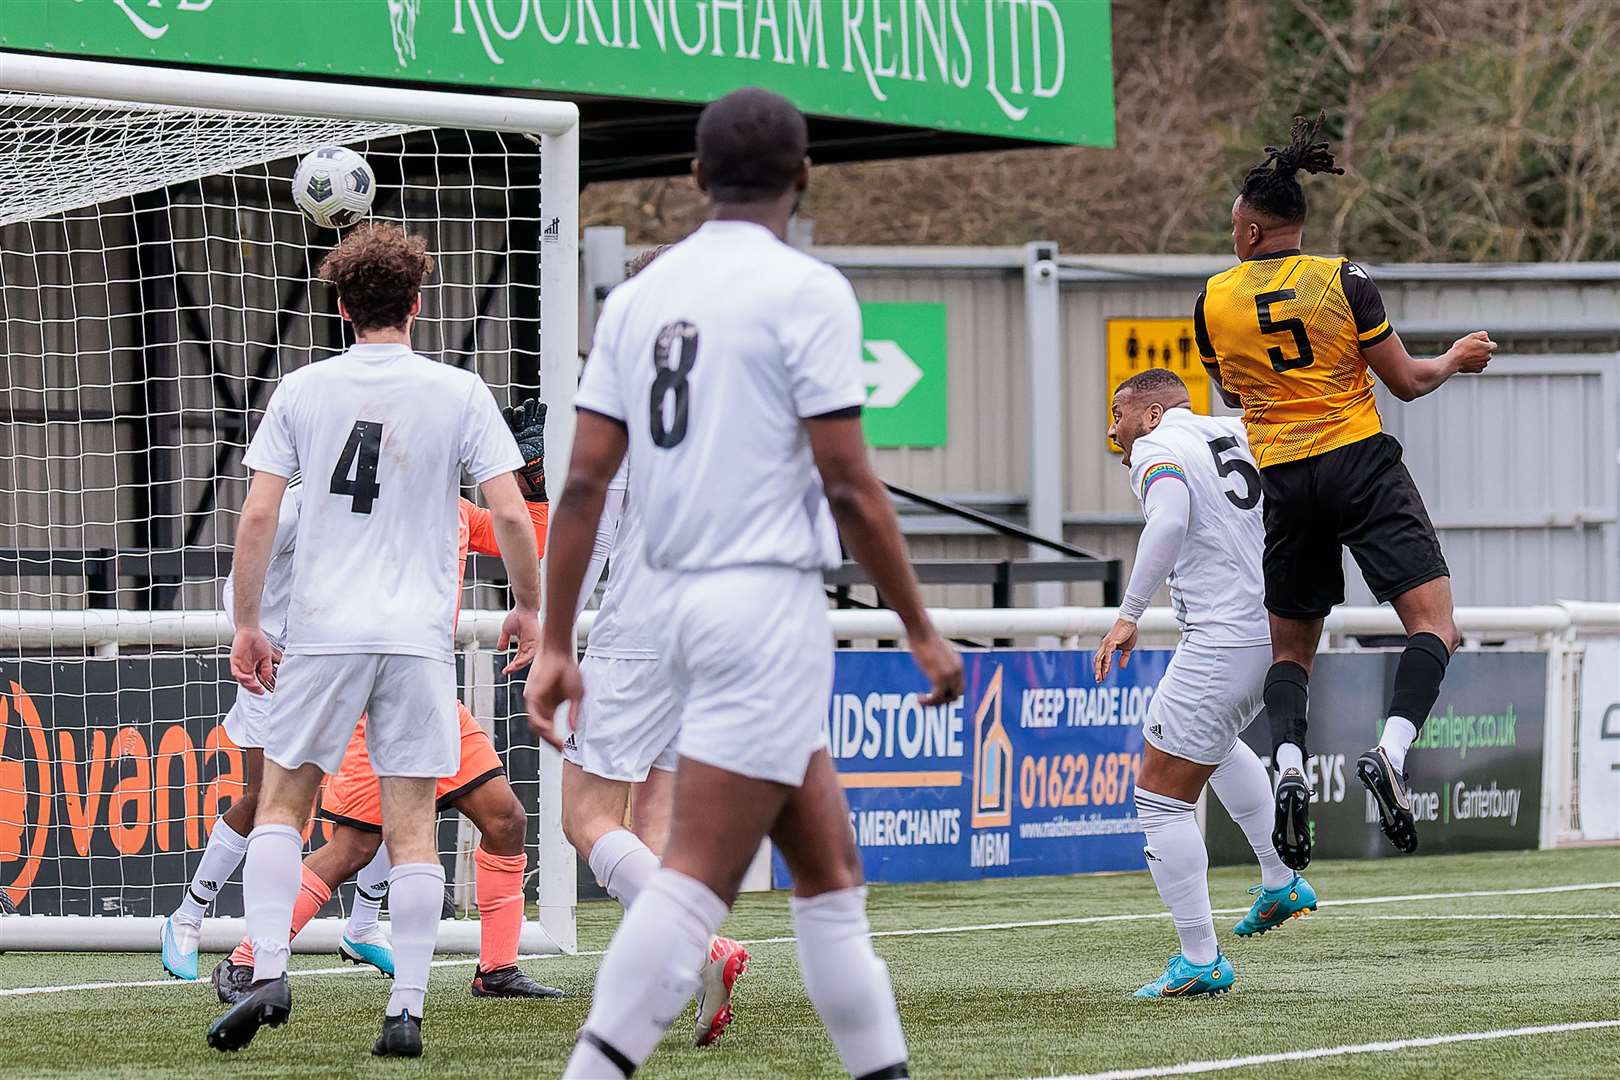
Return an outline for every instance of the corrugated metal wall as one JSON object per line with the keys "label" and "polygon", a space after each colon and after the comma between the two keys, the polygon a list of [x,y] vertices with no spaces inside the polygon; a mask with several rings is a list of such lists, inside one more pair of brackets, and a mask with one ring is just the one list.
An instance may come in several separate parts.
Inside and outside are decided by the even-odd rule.
{"label": "corrugated metal wall", "polygon": [[[1620,435],[1620,265],[1532,266],[1372,266],[1392,320],[1416,355],[1434,355],[1462,332],[1487,328],[1504,348],[1485,377],[1456,379],[1430,398],[1409,404],[1384,399],[1385,426],[1407,445],[1407,458],[1440,528],[1461,604],[1524,604],[1560,599],[1620,599],[1620,544],[1616,524]],[[1020,509],[1027,495],[1029,394],[1025,349],[1023,250],[821,249],[816,252],[846,271],[862,300],[929,300],[948,304],[950,335],[950,439],[945,448],[878,450],[878,466],[886,480],[951,497]],[[1066,423],[1065,504],[1066,539],[1104,554],[1130,558],[1141,520],[1118,459],[1106,446],[1105,320],[1123,316],[1187,316],[1205,277],[1231,264],[1229,259],[1206,257],[1062,257],[1063,398]],[[1023,555],[1022,546],[982,536],[941,536],[939,519],[929,517],[929,536],[912,539],[919,558]],[[1070,586],[1071,602],[1097,603],[1096,586]],[[1352,565],[1347,564],[1352,600],[1369,600]],[[986,601],[984,590],[952,590]]]}
{"label": "corrugated metal wall", "polygon": [[[1417,351],[1437,352],[1456,334],[1480,327],[1492,330],[1510,351],[1483,378],[1458,380],[1422,403],[1385,405],[1387,425],[1408,446],[1408,460],[1442,529],[1461,603],[1531,603],[1557,599],[1620,599],[1616,456],[1620,435],[1620,266],[1372,267],[1394,322]],[[247,328],[241,311],[273,319],[281,300],[248,294],[273,243],[172,248],[178,268],[192,279],[211,330],[201,337],[177,321],[184,304],[167,304],[168,332],[147,360],[163,385],[150,405],[139,399],[136,326],[107,335],[133,286],[133,241],[123,234],[62,242],[51,232],[19,226],[5,232],[0,344],[6,360],[0,421],[0,546],[65,548],[134,547],[139,457],[127,428],[131,418],[170,409],[186,422],[175,459],[175,509],[195,507],[196,484],[213,485],[219,498],[194,543],[228,543],[241,494],[240,431],[221,427],[217,413],[256,413],[265,394],[251,394],[250,343],[276,347],[268,375],[301,362],[317,343],[307,314],[285,327]],[[818,249],[848,274],[863,300],[942,302],[948,309],[950,439],[943,448],[878,450],[879,469],[891,481],[1021,518],[1029,486],[1029,388],[1022,249]],[[1186,257],[1062,257],[1065,539],[1100,553],[1130,558],[1140,517],[1116,455],[1106,447],[1105,321],[1112,316],[1186,316],[1204,278],[1230,264],[1228,258]],[[494,384],[509,384],[519,346],[504,333],[506,317],[534,318],[489,267],[505,238],[460,237],[466,217],[437,203],[424,213],[442,227],[441,275],[471,287],[434,298],[421,347],[430,352],[473,340],[472,354],[450,358],[479,367]],[[906,515],[917,558],[994,558],[1025,555],[1023,545],[968,531],[936,515]],[[82,604],[80,582],[0,581],[7,603]],[[930,601],[963,605],[989,603],[985,587],[930,588]],[[1068,589],[1070,602],[1098,603],[1099,587],[1079,584]],[[221,411],[219,378],[224,378],[239,403]],[[235,445],[217,474],[214,453],[221,440]],[[238,192],[220,201],[228,214],[248,201]],[[121,220],[105,208],[85,225]],[[122,423],[77,421],[113,413]],[[35,248],[56,252],[34,262]]]}

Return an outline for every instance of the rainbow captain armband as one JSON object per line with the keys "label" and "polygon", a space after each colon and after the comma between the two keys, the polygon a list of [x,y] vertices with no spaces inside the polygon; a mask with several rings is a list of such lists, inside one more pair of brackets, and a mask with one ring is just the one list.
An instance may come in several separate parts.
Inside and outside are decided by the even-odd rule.
{"label": "rainbow captain armband", "polygon": [[1159,462],[1147,467],[1143,475],[1141,495],[1145,501],[1149,490],[1154,483],[1162,479],[1172,477],[1179,480],[1185,485],[1187,481],[1183,469],[1178,465],[1172,462]]}

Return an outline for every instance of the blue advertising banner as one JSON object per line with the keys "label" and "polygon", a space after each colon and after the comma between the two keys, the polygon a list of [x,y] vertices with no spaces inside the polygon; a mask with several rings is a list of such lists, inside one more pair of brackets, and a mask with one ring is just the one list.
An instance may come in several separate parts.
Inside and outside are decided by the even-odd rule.
{"label": "blue advertising banner", "polygon": [[[961,700],[940,708],[917,703],[927,685],[904,650],[839,652],[826,725],[827,743],[842,776],[867,877],[872,881],[930,881],[1141,869],[1142,839],[1134,813],[1133,784],[1142,762],[1142,720],[1172,652],[1139,651],[1126,669],[1099,685],[1092,678],[1089,652],[994,651],[964,654],[966,691]],[[772,875],[777,888],[791,883],[779,856]]]}

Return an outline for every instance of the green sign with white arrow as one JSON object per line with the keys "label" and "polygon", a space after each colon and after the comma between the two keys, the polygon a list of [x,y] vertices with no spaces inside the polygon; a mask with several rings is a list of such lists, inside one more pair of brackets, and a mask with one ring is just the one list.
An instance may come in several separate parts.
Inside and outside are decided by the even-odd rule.
{"label": "green sign with white arrow", "polygon": [[946,305],[933,303],[862,303],[863,347],[868,395],[864,416],[864,429],[869,442],[876,447],[937,447],[946,444],[948,429]]}

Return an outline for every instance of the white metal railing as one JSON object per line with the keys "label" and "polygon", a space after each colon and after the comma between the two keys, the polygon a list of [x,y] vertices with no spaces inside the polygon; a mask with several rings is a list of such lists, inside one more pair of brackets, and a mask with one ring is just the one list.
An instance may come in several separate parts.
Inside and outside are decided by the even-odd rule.
{"label": "white metal railing", "polygon": [[[208,648],[226,645],[232,637],[226,615],[220,611],[156,612],[114,610],[0,610],[0,647],[101,649],[119,646],[183,648]],[[958,638],[1060,638],[1071,646],[1081,639],[1102,637],[1117,617],[1113,608],[1055,607],[994,609],[935,609],[930,612],[941,633]],[[1468,638],[1577,634],[1620,634],[1620,603],[1562,602],[1554,604],[1520,607],[1464,607],[1456,610],[1457,627]],[[905,636],[898,616],[889,610],[836,610],[828,613],[833,632],[840,639],[897,639]],[[1398,634],[1402,627],[1390,607],[1340,607],[1325,620],[1326,634]],[[505,612],[485,610],[462,611],[456,639],[461,647],[495,645]],[[1178,627],[1169,608],[1150,608],[1138,624],[1146,635],[1174,635]],[[585,612],[576,628],[581,641],[588,632],[595,613]]]}

